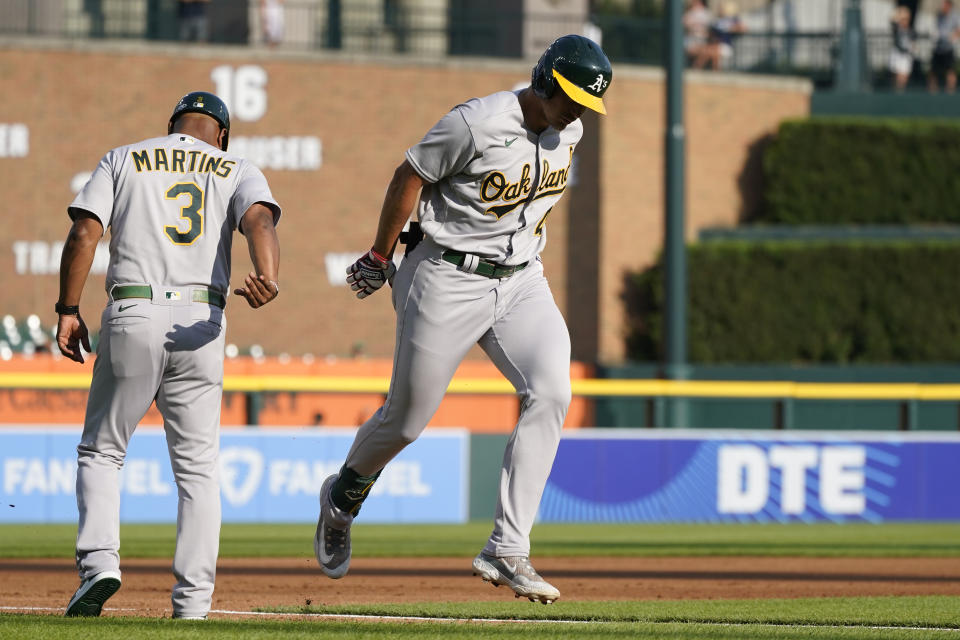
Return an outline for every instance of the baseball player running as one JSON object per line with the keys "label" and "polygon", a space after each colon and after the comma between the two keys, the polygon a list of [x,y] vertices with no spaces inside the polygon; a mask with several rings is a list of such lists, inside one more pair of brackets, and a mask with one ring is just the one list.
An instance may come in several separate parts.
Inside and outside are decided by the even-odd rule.
{"label": "baseball player running", "polygon": [[163,418],[168,449],[179,495],[176,548],[172,568],[177,580],[172,592],[173,618],[205,618],[211,606],[221,520],[218,472],[218,433],[222,392],[226,297],[229,285],[232,233],[237,227],[245,235],[254,269],[234,292],[256,309],[278,296],[279,247],[275,227],[281,212],[260,169],[226,152],[230,126],[228,110],[218,96],[196,91],[179,100],[168,123],[168,135],[116,148],[106,154],[67,211],[73,222],[62,255],[57,340],[61,353],[82,364],[81,344],[89,352],[88,332],[77,306],[103,227],[111,227],[110,258],[106,281],[108,301],[101,317],[100,340],[78,454],[76,493],[79,512],[76,558],[81,584],[67,606],[66,616],[96,616],[121,583],[119,564],[119,474],[132,433],[154,400]]}
{"label": "baseball player running", "polygon": [[[347,280],[360,299],[372,294],[390,280],[397,319],[395,356],[390,389],[383,406],[360,428],[340,472],[326,479],[320,493],[321,508],[313,547],[324,574],[338,579],[347,573],[351,555],[350,526],[368,492],[387,463],[418,437],[437,409],[457,367],[474,344],[479,344],[522,397],[520,417],[504,453],[494,527],[489,540],[473,561],[473,572],[495,585],[508,585],[518,596],[550,604],[561,594],[530,565],[530,533],[556,452],[570,397],[570,342],[566,324],[555,303],[538,256],[546,243],[546,219],[569,182],[574,149],[583,132],[579,118],[587,107],[605,114],[602,98],[613,76],[609,62],[596,42],[570,34],[552,42],[533,70],[529,88],[472,99],[451,109],[407,154],[388,187],[373,247],[349,268]],[[397,239],[415,204],[424,236],[396,271],[391,258]]]}

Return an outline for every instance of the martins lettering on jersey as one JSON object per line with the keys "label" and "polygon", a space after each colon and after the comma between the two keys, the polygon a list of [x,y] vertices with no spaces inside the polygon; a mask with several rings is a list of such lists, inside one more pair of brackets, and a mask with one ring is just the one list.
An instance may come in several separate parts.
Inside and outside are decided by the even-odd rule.
{"label": "martins lettering on jersey", "polygon": [[[505,204],[493,205],[484,212],[494,215],[498,220],[528,200],[527,196],[530,192],[531,182],[530,177],[531,165],[527,162],[522,168],[519,180],[509,183],[501,171],[494,171],[486,175],[480,183],[480,197],[485,202],[501,201]],[[568,179],[574,150],[574,146],[570,146],[568,163],[565,167],[551,171],[549,161],[544,158],[535,194],[530,201],[549,196],[558,196],[563,193]]]}
{"label": "martins lettering on jersey", "polygon": [[184,164],[184,160],[186,155],[185,151],[179,149],[175,149],[172,151],[173,159],[172,168],[174,172],[181,173],[185,173]]}
{"label": "martins lettering on jersey", "polygon": [[188,152],[176,148],[171,152],[172,158],[168,158],[167,150],[159,146],[151,151],[147,149],[136,151],[131,151],[131,157],[137,172],[148,171],[164,171],[174,173],[186,173],[190,172],[211,173],[225,179],[231,172],[236,161],[209,155],[198,150],[192,150]]}

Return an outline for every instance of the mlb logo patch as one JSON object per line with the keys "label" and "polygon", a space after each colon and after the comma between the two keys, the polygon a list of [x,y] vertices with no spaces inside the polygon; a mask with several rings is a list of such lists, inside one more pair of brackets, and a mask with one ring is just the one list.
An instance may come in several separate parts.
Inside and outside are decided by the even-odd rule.
{"label": "mlb logo patch", "polygon": [[178,291],[171,291],[169,290],[164,292],[166,300],[177,301],[181,299],[181,293]]}

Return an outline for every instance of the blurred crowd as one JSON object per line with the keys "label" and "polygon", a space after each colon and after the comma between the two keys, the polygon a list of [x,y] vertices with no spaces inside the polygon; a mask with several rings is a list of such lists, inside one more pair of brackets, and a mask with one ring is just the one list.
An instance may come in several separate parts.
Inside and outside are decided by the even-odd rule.
{"label": "blurred crowd", "polygon": [[8,314],[3,317],[0,329],[0,360],[6,361],[11,359],[15,354],[21,354],[28,357],[40,353],[49,353],[59,355],[55,340],[56,323],[50,327],[44,328],[38,315],[32,314],[22,321],[18,321],[13,316]]}
{"label": "blurred crowd", "polygon": [[[957,83],[956,62],[956,49],[960,34],[960,16],[954,0],[934,0],[925,6],[933,9],[932,22],[929,15],[925,14],[923,31],[916,28],[917,15],[922,3],[917,0],[890,0],[890,45],[887,67],[891,87],[897,91],[904,91],[909,84],[924,86],[931,92],[955,92]],[[688,0],[683,18],[685,49],[689,66],[696,69],[718,70],[734,67],[733,58],[735,40],[748,30],[737,3],[729,0]],[[775,3],[771,0],[771,6],[778,4],[786,17],[793,14],[789,0]],[[925,46],[917,46],[922,39]]]}
{"label": "blurred crowd", "polygon": [[[954,93],[957,84],[956,65],[956,47],[960,34],[960,16],[953,0],[940,0],[936,9],[934,33],[932,35],[933,44],[925,75],[928,91],[935,93],[942,89],[949,93]],[[893,86],[898,91],[904,91],[912,75],[923,75],[923,61],[918,58],[916,48],[918,34],[915,26],[917,2],[898,2],[894,8],[890,20],[893,42],[888,68],[893,78]]]}
{"label": "blurred crowd", "polygon": [[[178,0],[179,37],[181,41],[206,42],[210,40],[210,33],[208,11],[210,0]],[[264,42],[272,48],[281,43],[284,33],[284,13],[283,0],[259,0],[259,12],[261,35]]]}
{"label": "blurred crowd", "polygon": [[[50,324],[44,327],[40,317],[36,314],[31,314],[25,318],[19,320],[12,315],[6,313],[0,322],[0,361],[8,361],[16,357],[29,358],[46,355],[58,359],[62,357],[56,343],[56,316],[52,316]],[[243,348],[231,343],[225,346],[225,355],[228,359],[242,357],[249,357],[256,362],[266,359],[266,352],[261,345],[255,344]],[[350,354],[351,358],[364,358],[363,343],[356,343],[352,348]],[[96,353],[98,341],[98,331],[90,330],[91,346]],[[292,361],[292,356],[282,353],[276,356],[280,363]],[[313,354],[305,354],[298,358],[308,364],[314,360]]]}
{"label": "blurred crowd", "polygon": [[693,68],[719,70],[732,56],[734,39],[747,30],[740,17],[737,3],[729,0],[718,2],[716,12],[711,11],[705,0],[691,0],[682,18],[685,32],[684,47],[690,64]]}

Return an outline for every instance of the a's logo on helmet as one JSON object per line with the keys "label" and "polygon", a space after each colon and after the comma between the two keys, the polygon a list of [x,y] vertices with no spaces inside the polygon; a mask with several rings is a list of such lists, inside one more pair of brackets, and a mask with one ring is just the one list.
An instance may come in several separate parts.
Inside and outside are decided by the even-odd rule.
{"label": "a's logo on helmet", "polygon": [[598,74],[597,78],[592,84],[588,85],[588,88],[598,93],[609,83],[604,79],[602,74]]}

